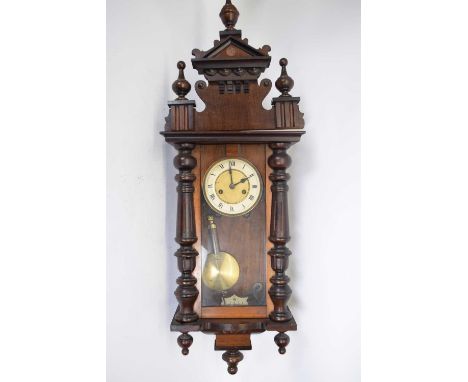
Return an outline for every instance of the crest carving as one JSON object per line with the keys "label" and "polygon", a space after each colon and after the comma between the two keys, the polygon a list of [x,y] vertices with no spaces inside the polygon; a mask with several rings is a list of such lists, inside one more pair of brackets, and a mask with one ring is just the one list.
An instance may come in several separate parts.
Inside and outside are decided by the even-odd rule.
{"label": "crest carving", "polygon": [[173,90],[178,96],[177,100],[169,102],[170,112],[166,120],[165,131],[172,132],[235,131],[289,129],[302,129],[304,125],[303,115],[299,110],[300,97],[291,97],[290,92],[294,85],[294,80],[286,73],[287,59],[280,60],[281,74],[275,84],[281,95],[273,99],[272,109],[265,109],[262,104],[272,88],[272,81],[268,79],[259,80],[260,75],[271,65],[270,46],[264,44],[260,49],[249,45],[248,39],[242,37],[242,31],[235,28],[239,15],[237,8],[228,1],[219,14],[226,28],[219,33],[219,40],[215,40],[212,47],[207,50],[193,49],[192,67],[207,81],[198,80],[193,88],[206,106],[204,110],[199,112],[196,109],[195,101],[187,99],[185,95],[190,91],[191,86],[184,77],[185,63],[179,62],[179,78],[173,83]]}

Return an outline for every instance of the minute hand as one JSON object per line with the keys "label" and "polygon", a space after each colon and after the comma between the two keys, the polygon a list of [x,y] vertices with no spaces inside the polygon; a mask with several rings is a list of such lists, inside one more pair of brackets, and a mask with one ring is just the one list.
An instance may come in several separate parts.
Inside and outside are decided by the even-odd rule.
{"label": "minute hand", "polygon": [[253,174],[248,177],[246,177],[242,179],[238,182],[233,184],[234,187],[239,184],[241,183],[245,183],[249,178],[253,176]]}
{"label": "minute hand", "polygon": [[229,163],[229,167],[230,181],[230,186],[232,189],[233,185],[233,178],[231,165]]}

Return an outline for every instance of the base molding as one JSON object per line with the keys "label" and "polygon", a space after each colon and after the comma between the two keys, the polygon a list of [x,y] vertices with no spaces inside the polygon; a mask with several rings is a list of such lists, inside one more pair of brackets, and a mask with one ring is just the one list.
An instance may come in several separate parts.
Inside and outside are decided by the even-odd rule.
{"label": "base molding", "polygon": [[222,358],[228,365],[228,372],[231,374],[236,374],[238,370],[238,363],[242,361],[244,357],[240,351],[248,350],[252,350],[251,335],[269,331],[278,332],[274,338],[280,354],[286,354],[286,347],[290,341],[289,337],[285,332],[297,330],[297,325],[295,320],[291,313],[291,319],[287,321],[274,321],[269,318],[247,318],[243,319],[235,318],[200,318],[194,322],[186,323],[179,322],[175,319],[177,312],[176,312],[170,326],[170,331],[183,333],[178,338],[178,345],[182,347],[182,354],[187,355],[188,349],[191,345],[194,338],[187,333],[192,332],[200,332],[207,334],[215,335],[214,351],[224,351]]}

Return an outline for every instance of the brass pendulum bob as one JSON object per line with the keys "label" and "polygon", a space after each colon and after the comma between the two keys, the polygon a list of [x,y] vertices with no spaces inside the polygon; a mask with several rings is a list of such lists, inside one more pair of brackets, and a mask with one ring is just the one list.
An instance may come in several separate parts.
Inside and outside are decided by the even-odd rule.
{"label": "brass pendulum bob", "polygon": [[208,254],[204,267],[202,275],[202,280],[205,286],[216,291],[224,291],[233,287],[239,279],[239,275],[240,269],[238,263],[234,257],[229,253],[220,251],[216,225],[212,216],[208,216],[210,237],[212,245],[212,253]]}

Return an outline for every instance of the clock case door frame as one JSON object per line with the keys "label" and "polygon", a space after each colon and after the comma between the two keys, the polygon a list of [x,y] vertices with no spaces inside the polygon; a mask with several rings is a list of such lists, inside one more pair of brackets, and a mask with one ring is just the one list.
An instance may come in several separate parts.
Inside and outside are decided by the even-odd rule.
{"label": "clock case door frame", "polygon": [[[271,181],[269,177],[271,169],[268,165],[268,158],[271,154],[271,150],[266,144],[225,144],[219,143],[217,153],[213,154],[213,149],[207,148],[210,154],[210,159],[202,158],[206,145],[198,145],[193,151],[193,155],[196,159],[198,164],[195,170],[196,180],[194,186],[194,200],[197,242],[193,245],[200,255],[197,258],[195,269],[193,273],[198,281],[196,286],[200,292],[194,306],[195,312],[202,318],[267,318],[270,313],[273,309],[273,303],[268,292],[271,286],[270,279],[274,273],[269,260],[268,251],[272,248],[272,244],[268,238],[271,215]],[[265,266],[265,284],[266,304],[259,306],[236,306],[230,307],[226,306],[206,307],[202,307],[202,244],[203,240],[202,231],[202,208],[201,203],[203,196],[202,188],[203,184],[204,173],[211,163],[216,160],[224,158],[237,157],[251,161],[253,152],[258,152],[260,148],[263,152],[262,164],[261,169],[257,167],[262,178],[264,190],[263,190],[265,201],[265,211],[264,222],[265,226],[264,235],[264,248],[263,259]],[[257,158],[257,164],[261,158]],[[253,154],[258,157],[257,153]]]}

